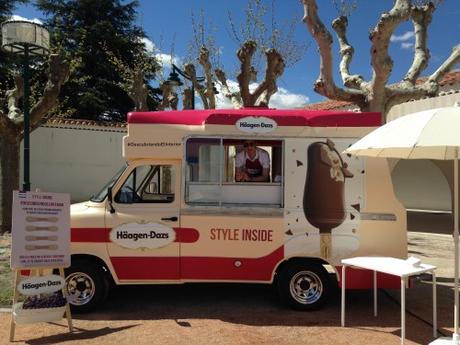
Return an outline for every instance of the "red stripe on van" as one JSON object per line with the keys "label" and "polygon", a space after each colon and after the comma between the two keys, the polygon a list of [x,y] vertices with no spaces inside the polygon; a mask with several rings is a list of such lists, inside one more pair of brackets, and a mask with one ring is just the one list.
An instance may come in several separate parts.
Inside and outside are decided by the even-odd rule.
{"label": "red stripe on van", "polygon": [[271,281],[273,272],[278,263],[284,259],[284,248],[283,246],[266,256],[258,258],[240,258],[236,257],[232,258],[210,257],[181,257],[181,278],[187,280],[218,280],[261,281]]}
{"label": "red stripe on van", "polygon": [[[213,280],[246,281],[270,281],[274,270],[276,266],[284,257],[284,248],[280,247],[269,255],[258,258],[230,258],[208,257],[183,257],[179,258],[171,257],[111,257],[110,259],[118,278],[122,280],[176,280],[180,279],[189,280]],[[241,262],[241,266],[234,265],[237,261]]]}
{"label": "red stripe on van", "polygon": [[122,280],[176,280],[180,279],[179,272],[180,261],[179,257],[111,257],[110,259],[118,278]]}
{"label": "red stripe on van", "polygon": [[[71,242],[82,242],[101,243],[105,243],[110,242],[109,234],[112,229],[106,228],[71,228]],[[196,229],[190,228],[173,228],[176,233],[176,237],[175,242],[182,243],[192,243],[196,242],[199,238],[199,233]]]}
{"label": "red stripe on van", "polygon": [[71,228],[71,242],[99,242],[101,243],[110,242],[109,237],[109,233],[110,229],[106,228]]}

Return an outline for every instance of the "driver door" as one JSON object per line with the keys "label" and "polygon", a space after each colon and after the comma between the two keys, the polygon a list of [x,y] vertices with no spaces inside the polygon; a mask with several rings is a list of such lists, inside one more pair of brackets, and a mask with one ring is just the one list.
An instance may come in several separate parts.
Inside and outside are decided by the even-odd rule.
{"label": "driver door", "polygon": [[163,161],[161,162],[140,162],[128,168],[113,189],[112,194],[112,210],[109,203],[106,212],[106,226],[109,232],[108,251],[112,265],[119,281],[168,281],[180,279],[179,272],[180,263],[179,252],[180,244],[176,240],[175,228],[179,228],[180,192],[180,161]]}

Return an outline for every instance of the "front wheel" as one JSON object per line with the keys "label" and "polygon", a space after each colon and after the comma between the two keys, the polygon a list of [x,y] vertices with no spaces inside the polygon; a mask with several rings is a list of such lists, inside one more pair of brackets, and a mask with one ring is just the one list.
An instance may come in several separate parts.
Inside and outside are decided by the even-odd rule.
{"label": "front wheel", "polygon": [[278,284],[278,288],[282,301],[294,309],[306,311],[319,309],[325,302],[328,296],[331,284],[330,279],[327,272],[322,265],[309,263],[292,263],[283,269],[280,275]]}
{"label": "front wheel", "polygon": [[106,274],[100,266],[88,261],[77,261],[65,270],[66,282],[65,289],[72,311],[79,313],[88,312],[104,302],[108,294],[109,284],[105,276]]}

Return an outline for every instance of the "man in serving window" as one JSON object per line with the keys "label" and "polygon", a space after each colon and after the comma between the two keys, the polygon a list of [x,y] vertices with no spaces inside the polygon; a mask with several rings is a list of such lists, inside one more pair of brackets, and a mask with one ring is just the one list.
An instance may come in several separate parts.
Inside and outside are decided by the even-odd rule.
{"label": "man in serving window", "polygon": [[244,150],[240,152],[236,155],[236,169],[235,180],[238,182],[269,182],[270,160],[268,152],[262,149],[257,147],[254,141],[244,141]]}

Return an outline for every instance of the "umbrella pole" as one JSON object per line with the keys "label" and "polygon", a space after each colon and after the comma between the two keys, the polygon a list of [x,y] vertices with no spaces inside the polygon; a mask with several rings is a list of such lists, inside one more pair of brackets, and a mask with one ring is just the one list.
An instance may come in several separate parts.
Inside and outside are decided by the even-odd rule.
{"label": "umbrella pole", "polygon": [[456,149],[456,157],[454,161],[454,181],[453,185],[454,191],[454,243],[455,261],[454,268],[455,266],[454,277],[454,299],[455,303],[454,310],[454,331],[453,338],[454,344],[459,344],[460,339],[458,330],[459,322],[459,257],[459,221],[458,206],[459,208],[458,177],[459,174],[458,169],[458,149]]}

